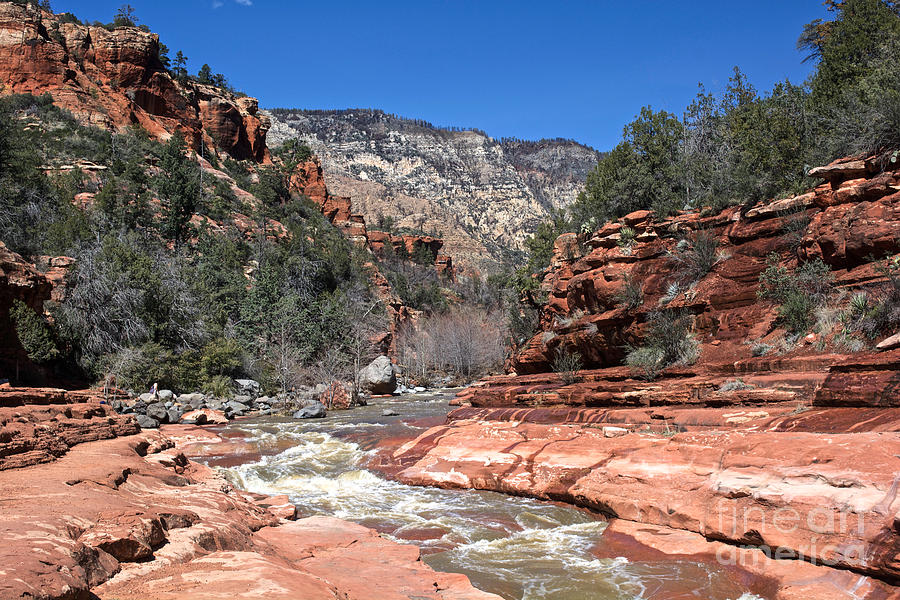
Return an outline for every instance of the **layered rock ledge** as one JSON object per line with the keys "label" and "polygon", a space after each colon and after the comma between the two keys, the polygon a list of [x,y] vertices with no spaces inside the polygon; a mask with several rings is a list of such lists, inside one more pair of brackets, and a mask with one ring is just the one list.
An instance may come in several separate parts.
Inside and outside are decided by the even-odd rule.
{"label": "layered rock ledge", "polygon": [[[374,466],[409,484],[480,489],[566,502],[599,511],[614,521],[603,538],[618,536],[633,546],[646,546],[663,555],[704,557],[733,566],[747,575],[748,588],[781,598],[876,598],[900,596],[897,523],[897,486],[900,469],[900,432],[895,411],[848,414],[846,409],[817,409],[792,415],[789,410],[717,409],[682,408],[650,409],[461,409],[451,414],[446,425],[432,428],[398,449],[381,455]],[[854,433],[822,434],[830,422],[841,422]],[[602,552],[610,552],[605,539],[598,545]]]}
{"label": "layered rock ledge", "polygon": [[[0,412],[4,420],[0,435],[0,530],[4,542],[0,552],[0,598],[75,600],[94,598],[139,599],[270,598],[323,600],[378,599],[488,600],[497,597],[474,589],[464,575],[437,573],[419,560],[419,548],[390,542],[366,527],[326,517],[296,518],[296,510],[285,496],[268,498],[234,489],[217,470],[188,460],[172,440],[160,432],[140,433],[130,416],[111,416],[93,395],[49,390],[7,389],[0,391]],[[199,429],[176,436],[183,443],[214,439]]]}

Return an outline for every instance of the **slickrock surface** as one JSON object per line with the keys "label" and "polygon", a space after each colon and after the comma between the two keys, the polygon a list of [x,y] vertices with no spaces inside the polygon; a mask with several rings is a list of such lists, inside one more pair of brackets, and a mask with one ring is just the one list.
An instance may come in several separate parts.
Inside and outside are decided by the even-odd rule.
{"label": "slickrock surface", "polygon": [[[432,428],[397,450],[382,452],[372,465],[407,483],[493,490],[563,501],[600,511],[614,519],[596,548],[601,557],[622,554],[636,560],[727,560],[753,592],[776,598],[900,598],[900,544],[897,495],[900,476],[900,355],[890,331],[864,351],[852,353],[837,341],[840,323],[779,350],[784,331],[777,322],[777,305],[758,298],[759,277],[773,254],[780,265],[792,270],[805,260],[823,259],[845,301],[861,289],[875,289],[886,280],[872,259],[900,253],[900,172],[869,159],[840,160],[811,172],[826,182],[804,195],[752,206],[736,207],[711,216],[689,213],[658,221],[647,211],[637,211],[586,236],[567,234],[557,238],[553,260],[541,282],[548,299],[541,309],[540,332],[514,350],[507,375],[490,377],[460,393],[446,424]],[[701,354],[695,364],[668,367],[652,382],[622,363],[627,346],[640,346],[651,314],[662,306],[690,313]],[[690,287],[678,275],[678,240],[712,235],[720,253],[711,271]],[[587,367],[569,376],[548,372],[559,348],[579,352]],[[641,286],[644,298],[637,308],[624,308],[618,295],[629,281]]]}
{"label": "slickrock surface", "polygon": [[[900,581],[897,486],[900,473],[900,434],[895,431],[867,431],[865,424],[874,415],[860,415],[858,433],[818,434],[811,418],[803,431],[792,431],[785,418],[750,415],[749,422],[728,423],[729,416],[741,416],[741,410],[708,415],[702,430],[664,434],[635,431],[638,419],[626,417],[625,410],[609,411],[628,427],[611,427],[601,414],[592,419],[585,408],[568,415],[594,422],[552,422],[553,414],[540,414],[540,409],[511,411],[463,409],[443,426],[435,427],[380,459],[379,467],[406,483],[489,490],[561,501],[595,509],[639,532],[637,525],[677,529],[677,535],[656,534],[651,546],[664,553],[677,553],[668,541],[682,539],[685,531],[707,544],[705,554],[740,547],[739,562],[765,564],[767,556],[775,566],[756,569],[756,576],[774,577],[779,597],[875,598],[898,593],[890,584]],[[804,580],[809,574],[835,585],[828,594]],[[696,414],[681,417],[682,424],[699,420]],[[674,409],[668,416],[678,427]]]}
{"label": "slickrock surface", "polygon": [[850,572],[818,566],[802,561],[773,560],[763,552],[707,540],[703,536],[686,531],[616,519],[609,524],[595,550],[595,554],[601,558],[628,556],[630,562],[651,564],[670,561],[713,562],[727,566],[747,590],[764,598],[777,598],[781,600],[839,600],[851,598],[895,598],[899,594],[876,580]]}
{"label": "slickrock surface", "polygon": [[[323,600],[380,599],[488,600],[497,597],[474,589],[464,575],[436,573],[419,560],[419,548],[389,542],[370,529],[332,518],[318,517],[296,520],[296,510],[286,496],[265,497],[236,490],[216,470],[187,460],[171,439],[160,433],[138,433],[131,418],[121,417],[113,425],[96,421],[106,408],[97,402],[62,404],[68,398],[90,399],[91,394],[69,394],[61,390],[0,390],[1,411],[18,411],[22,418],[40,422],[32,427],[64,438],[65,452],[56,447],[40,450],[39,458],[23,444],[1,446],[0,495],[0,598],[62,599],[111,598],[158,599],[271,598]],[[228,443],[201,428],[172,428],[179,442],[185,445]],[[0,431],[3,440],[22,438],[20,420]],[[91,418],[62,415],[67,410],[78,412],[84,409],[97,413]],[[39,420],[48,411],[56,411],[51,419]],[[78,428],[70,421],[85,422]]]}
{"label": "slickrock surface", "polygon": [[107,405],[99,402],[98,394],[90,391],[73,392],[52,388],[11,388],[7,385],[0,385],[0,471],[49,462],[65,454],[75,445],[85,442],[135,434],[140,430],[132,417],[118,414]]}

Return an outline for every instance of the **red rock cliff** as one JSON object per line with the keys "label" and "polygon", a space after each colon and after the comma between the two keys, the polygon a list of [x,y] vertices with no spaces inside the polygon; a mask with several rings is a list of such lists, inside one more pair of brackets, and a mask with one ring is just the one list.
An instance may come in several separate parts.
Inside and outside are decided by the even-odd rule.
{"label": "red rock cliff", "polygon": [[88,123],[112,129],[122,129],[137,124],[157,138],[166,138],[177,130],[182,131],[193,147],[217,148],[236,159],[268,160],[265,140],[269,122],[257,113],[257,101],[252,98],[240,98],[222,89],[189,81],[182,84],[174,80],[159,61],[159,36],[134,27],[121,27],[110,31],[104,28],[61,22],[58,15],[0,1],[0,87],[3,93],[52,93],[55,102]]}

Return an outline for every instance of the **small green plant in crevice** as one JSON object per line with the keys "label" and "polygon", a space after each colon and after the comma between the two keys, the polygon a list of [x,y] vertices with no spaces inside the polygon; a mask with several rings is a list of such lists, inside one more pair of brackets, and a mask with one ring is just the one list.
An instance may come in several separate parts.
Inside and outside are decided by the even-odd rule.
{"label": "small green plant in crevice", "polygon": [[632,227],[624,226],[618,232],[619,237],[617,241],[617,245],[625,255],[630,255],[632,251],[632,247],[635,241],[637,233]]}
{"label": "small green plant in crevice", "polygon": [[670,438],[682,432],[681,428],[677,425],[673,426],[670,426],[669,420],[664,420],[665,427],[664,431],[658,432],[658,434],[664,437]]}
{"label": "small green plant in crevice", "polygon": [[900,254],[888,260],[882,260],[876,266],[876,270],[884,277],[884,281],[867,292],[861,292],[853,296],[848,307],[840,316],[843,326],[843,333],[848,335],[856,333],[869,340],[876,340],[879,336],[897,333],[900,328]]}
{"label": "small green plant in crevice", "polygon": [[618,304],[628,310],[634,310],[643,304],[644,298],[641,282],[635,280],[629,273],[623,277],[623,285],[617,293],[616,298]]}
{"label": "small green plant in crevice", "polygon": [[677,297],[681,291],[681,285],[677,282],[670,282],[667,287],[664,295],[660,298],[659,305],[661,306],[665,306]]}
{"label": "small green plant in crevice", "polygon": [[30,359],[35,363],[40,364],[49,362],[59,357],[60,353],[57,346],[54,334],[49,324],[36,312],[20,300],[16,299],[13,303],[10,313],[18,339]]}
{"label": "small green plant in crevice", "polygon": [[790,213],[788,212],[780,215],[786,219],[781,229],[782,233],[791,249],[795,250],[800,247],[805,233],[809,226],[811,219],[806,212],[800,212]]}
{"label": "small green plant in crevice", "polygon": [[764,356],[770,353],[775,347],[771,345],[766,343],[758,342],[754,343],[751,349],[751,355],[754,357],[759,357]]}
{"label": "small green plant in crevice", "polygon": [[676,265],[678,276],[681,280],[689,283],[699,281],[712,270],[715,265],[725,259],[726,255],[718,250],[718,240],[708,232],[698,231],[690,238],[682,238],[676,245],[675,250],[668,253]]}
{"label": "small green plant in crevice", "polygon": [[571,351],[561,345],[557,348],[555,356],[551,364],[552,371],[559,375],[564,385],[570,385],[574,383],[578,380],[578,372],[583,367],[582,356],[576,351]]}
{"label": "small green plant in crevice", "polygon": [[693,364],[699,357],[700,350],[699,344],[691,332],[693,319],[689,313],[677,310],[664,310],[651,313],[648,319],[648,332],[641,346],[627,346],[626,365],[641,370],[646,379],[655,379],[664,368],[677,364]]}
{"label": "small green plant in crevice", "polygon": [[803,263],[797,269],[792,270],[780,265],[778,255],[773,253],[767,258],[767,267],[759,276],[760,285],[757,292],[758,298],[775,300],[778,304],[778,323],[794,335],[799,335],[807,332],[815,322],[814,311],[825,304],[832,289],[833,276],[829,268],[820,258]]}

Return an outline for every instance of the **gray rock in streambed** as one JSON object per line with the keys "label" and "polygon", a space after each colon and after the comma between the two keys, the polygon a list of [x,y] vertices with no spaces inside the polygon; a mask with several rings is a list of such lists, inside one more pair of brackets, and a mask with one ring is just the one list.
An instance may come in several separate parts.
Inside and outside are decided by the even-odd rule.
{"label": "gray rock in streambed", "polygon": [[298,419],[320,418],[324,418],[327,413],[324,405],[318,401],[315,402],[298,410],[293,414],[293,418]]}
{"label": "gray rock in streambed", "polygon": [[389,408],[386,408],[382,410],[382,416],[399,416],[399,413]]}
{"label": "gray rock in streambed", "polygon": [[170,408],[167,412],[167,417],[168,423],[174,424],[179,422],[183,413],[183,410],[177,407],[173,407],[175,408]]}
{"label": "gray rock in streambed", "polygon": [[261,386],[257,381],[250,379],[236,379],[234,381],[237,387],[239,394],[248,396],[248,399],[259,397],[261,390]]}
{"label": "gray rock in streambed", "polygon": [[141,414],[136,415],[136,420],[141,429],[155,429],[159,427],[159,421],[151,417]]}
{"label": "gray rock in streambed", "polygon": [[155,403],[148,406],[146,412],[146,416],[151,418],[158,422],[166,422],[168,418],[168,409],[161,403]]}
{"label": "gray rock in streambed", "polygon": [[245,404],[235,400],[233,400],[226,403],[224,409],[226,413],[230,413],[237,416],[241,416],[249,409]]}
{"label": "gray rock in streambed", "polygon": [[394,392],[397,386],[397,367],[393,365],[389,357],[382,355],[373,360],[369,365],[360,370],[360,384],[363,389],[373,394],[390,394]]}

